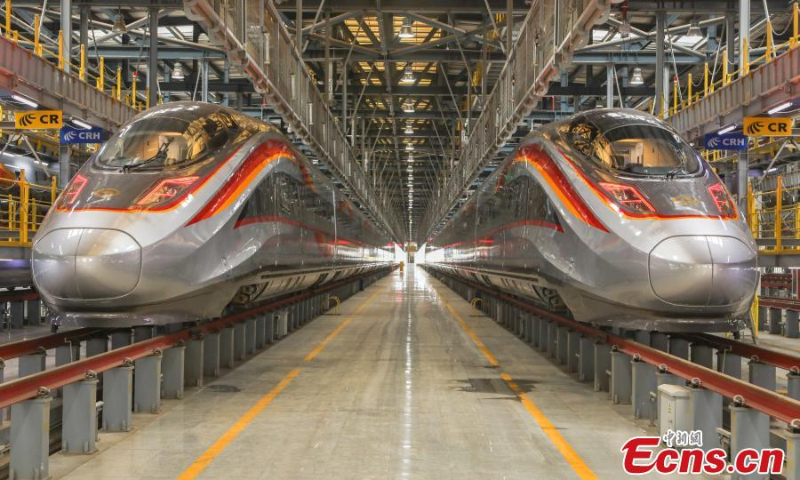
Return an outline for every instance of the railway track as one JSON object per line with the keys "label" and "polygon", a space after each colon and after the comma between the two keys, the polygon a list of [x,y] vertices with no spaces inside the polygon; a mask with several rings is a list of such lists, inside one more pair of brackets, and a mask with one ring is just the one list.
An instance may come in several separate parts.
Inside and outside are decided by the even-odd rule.
{"label": "railway track", "polygon": [[[574,332],[598,345],[604,345],[611,352],[622,352],[635,362],[643,362],[655,368],[658,373],[675,375],[694,388],[704,388],[731,400],[734,404],[758,411],[786,424],[788,430],[794,432],[800,431],[800,401],[741,379],[640,342],[621,334],[616,334],[546,311],[519,298],[440,271],[428,271],[470,301],[478,291],[482,294],[483,311],[491,317],[512,317],[511,323],[499,318],[502,324],[524,338],[537,337],[532,343],[539,347],[544,336],[545,349],[561,363],[569,363],[569,358],[558,353],[553,354],[564,342],[548,328],[541,328],[542,325],[554,325],[570,332]],[[719,352],[749,359],[753,362],[786,370],[789,374],[790,382],[800,380],[800,357],[755,345],[706,334],[689,335],[678,335],[674,337],[688,339],[694,344],[712,348]],[[532,335],[510,315],[503,315],[504,309],[509,307],[523,312],[539,322],[539,328],[533,327]],[[601,383],[601,389],[609,388]],[[789,393],[794,392],[790,384]]]}
{"label": "railway track", "polygon": [[[359,291],[365,286],[393,269],[389,267],[272,300],[267,303],[219,318],[191,325],[184,328],[148,338],[36,373],[25,375],[20,370],[20,378],[0,384],[0,410],[32,399],[51,398],[53,391],[84,380],[98,378],[100,374],[121,367],[137,365],[140,360],[161,356],[170,349],[227,329],[241,331],[241,339],[236,340],[247,346],[247,353],[253,354],[273,341],[275,330],[258,330],[253,320],[258,317],[273,322],[271,314],[303,305],[305,309],[295,308],[297,314],[285,331],[286,335],[328,310],[327,305],[321,305],[329,294],[342,300]],[[67,345],[74,345],[99,339],[108,346],[109,337],[121,329],[80,328],[16,342],[0,345],[0,360],[36,355]],[[61,427],[60,412],[63,408],[63,399],[56,399],[51,406],[53,417],[47,420],[49,427],[48,452],[37,452],[46,461],[47,456],[60,450]],[[37,453],[15,448],[13,433],[10,445],[11,454],[3,460],[10,460],[12,469],[15,458],[22,463],[34,461]],[[8,464],[4,461],[0,463],[0,479],[9,478]],[[161,389],[162,375],[158,373],[153,381],[157,382],[156,389]],[[112,388],[105,381],[98,391]],[[199,369],[201,379],[204,371],[202,365]],[[11,423],[15,418],[12,410]],[[137,382],[134,388],[141,388]]]}

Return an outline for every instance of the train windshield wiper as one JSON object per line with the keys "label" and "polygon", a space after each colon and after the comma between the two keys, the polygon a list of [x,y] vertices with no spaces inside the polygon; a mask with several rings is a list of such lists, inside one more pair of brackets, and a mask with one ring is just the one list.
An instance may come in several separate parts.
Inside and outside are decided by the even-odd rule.
{"label": "train windshield wiper", "polygon": [[156,161],[164,162],[167,158],[167,150],[171,142],[171,140],[162,144],[159,149],[157,153],[153,156],[140,162],[132,164],[124,165],[122,169],[128,171],[142,167]]}

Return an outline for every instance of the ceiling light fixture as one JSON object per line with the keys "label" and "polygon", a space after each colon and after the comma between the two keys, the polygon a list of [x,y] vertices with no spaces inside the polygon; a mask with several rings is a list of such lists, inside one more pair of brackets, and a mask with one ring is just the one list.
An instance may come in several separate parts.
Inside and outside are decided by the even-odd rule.
{"label": "ceiling light fixture", "polygon": [[121,34],[127,32],[127,28],[124,22],[124,20],[120,9],[116,15],[112,29],[113,33]]}
{"label": "ceiling light fixture", "polygon": [[92,126],[85,122],[79,119],[73,117],[72,122],[72,123],[84,129],[90,129],[93,127]]}
{"label": "ceiling light fixture", "polygon": [[789,109],[793,104],[792,102],[786,102],[784,103],[769,110],[768,109],[768,114],[772,115],[773,114]]}
{"label": "ceiling light fixture", "polygon": [[413,102],[407,101],[402,105],[402,109],[404,113],[414,113],[415,110]]}
{"label": "ceiling light fixture", "polygon": [[412,135],[414,132],[413,128],[412,130],[412,126],[409,122],[405,127],[404,134],[408,135]]}
{"label": "ceiling light fixture", "polygon": [[405,17],[404,19],[398,36],[403,39],[412,38],[414,37],[413,27],[413,23],[410,17]]}
{"label": "ceiling light fixture", "polygon": [[635,67],[630,81],[630,85],[643,85],[644,83],[643,77],[642,75],[642,71],[640,67]]}
{"label": "ceiling light fixture", "polygon": [[401,82],[406,83],[413,83],[415,80],[411,63],[407,63],[404,70],[404,73],[401,79]]}
{"label": "ceiling light fixture", "polygon": [[702,31],[699,27],[698,23],[696,19],[695,19],[691,21],[691,22],[689,30],[687,32],[687,36],[696,37],[702,37],[703,35]]}
{"label": "ceiling light fixture", "polygon": [[631,27],[629,22],[627,18],[626,18],[620,26],[619,25],[618,31],[620,34],[621,38],[625,39],[629,38],[631,30]]}
{"label": "ceiling light fixture", "polygon": [[181,64],[182,63],[176,62],[175,66],[172,71],[171,74],[171,79],[174,80],[181,81],[185,79],[185,73]]}
{"label": "ceiling light fixture", "polygon": [[31,100],[26,97],[16,94],[12,94],[11,96],[14,100],[18,102],[26,105],[32,108],[38,108],[39,105],[35,102]]}
{"label": "ceiling light fixture", "polygon": [[719,131],[718,132],[719,135],[723,135],[732,131],[736,128],[735,124],[722,129]]}
{"label": "ceiling light fixture", "polygon": [[414,149],[414,148],[413,144],[409,143],[407,144],[406,145],[406,150],[409,151],[413,151]]}

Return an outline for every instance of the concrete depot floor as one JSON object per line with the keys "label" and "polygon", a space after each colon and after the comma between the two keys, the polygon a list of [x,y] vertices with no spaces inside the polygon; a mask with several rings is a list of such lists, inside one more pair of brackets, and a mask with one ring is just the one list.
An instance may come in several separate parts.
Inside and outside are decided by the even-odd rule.
{"label": "concrete depot floor", "polygon": [[[436,479],[622,479],[620,445],[630,437],[654,432],[643,422],[633,422],[628,406],[613,406],[605,393],[596,393],[486,317],[475,316],[468,303],[421,270],[412,267],[402,276],[396,272],[342,304],[340,315],[322,316],[232,371],[198,389],[189,389],[184,400],[165,401],[163,411],[158,415],[136,414],[132,433],[100,434],[99,452],[88,456],[52,455],[50,470],[53,479],[78,480],[119,479]],[[499,375],[506,372],[554,426],[549,437]],[[575,452],[572,464],[586,463],[582,478],[551,441],[552,432],[563,437]],[[497,359],[500,366],[492,366],[447,306],[447,302]],[[265,409],[241,420],[252,406],[266,403]],[[284,389],[275,395],[264,397],[283,381]],[[238,435],[223,437],[234,426],[241,427]],[[311,351],[317,351],[313,359],[303,360]],[[300,371],[288,381],[286,376],[296,369]]]}

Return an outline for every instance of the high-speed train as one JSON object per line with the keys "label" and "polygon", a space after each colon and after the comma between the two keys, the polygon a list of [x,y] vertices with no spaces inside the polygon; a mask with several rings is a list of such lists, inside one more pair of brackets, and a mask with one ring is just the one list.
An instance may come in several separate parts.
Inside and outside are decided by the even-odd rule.
{"label": "high-speed train", "polygon": [[144,111],[127,124],[86,162],[64,190],[38,230],[32,252],[33,280],[45,303],[57,313],[56,323],[115,327],[128,325],[161,324],[218,317],[228,306],[245,305],[390,265],[393,261],[392,241],[369,222],[348,199],[273,127],[229,108],[196,102],[175,102]]}
{"label": "high-speed train", "polygon": [[599,325],[663,331],[722,331],[734,329],[735,320],[746,316],[757,287],[756,244],[728,191],[713,170],[672,128],[649,114],[627,109],[597,109],[550,124],[530,134],[473,195],[435,238],[429,239],[426,261],[431,267],[535,300],[550,310],[570,314],[574,319]]}

